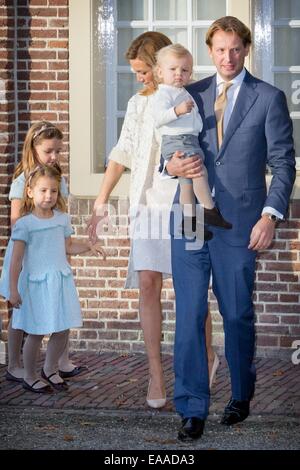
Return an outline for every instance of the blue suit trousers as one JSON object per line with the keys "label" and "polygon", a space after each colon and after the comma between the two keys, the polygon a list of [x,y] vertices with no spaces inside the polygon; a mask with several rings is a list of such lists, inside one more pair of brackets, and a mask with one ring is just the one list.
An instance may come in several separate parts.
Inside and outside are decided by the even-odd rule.
{"label": "blue suit trousers", "polygon": [[249,400],[253,394],[256,375],[253,362],[255,343],[254,312],[252,298],[254,285],[256,252],[240,246],[232,246],[224,242],[215,228],[213,239],[205,243],[201,249],[186,249],[186,238],[178,239],[172,237],[172,267],[174,287],[176,295],[176,324],[174,358],[175,382],[174,399],[176,411],[184,418],[191,417],[197,417],[204,419],[208,416],[210,394],[205,336],[205,324],[208,308],[208,290],[210,277],[212,273],[212,288],[218,302],[220,312],[223,318],[225,338],[225,355],[230,371],[232,391],[232,397],[237,400]]}

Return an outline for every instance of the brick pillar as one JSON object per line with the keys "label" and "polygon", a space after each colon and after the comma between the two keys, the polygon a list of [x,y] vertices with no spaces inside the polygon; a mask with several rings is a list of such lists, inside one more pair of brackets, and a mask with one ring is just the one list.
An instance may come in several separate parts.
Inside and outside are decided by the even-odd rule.
{"label": "brick pillar", "polygon": [[[68,0],[17,0],[17,13],[15,18],[14,4],[13,0],[0,0],[1,41],[0,46],[0,149],[0,216],[1,220],[0,229],[0,266],[2,265],[3,255],[10,233],[10,204],[8,200],[8,195],[15,164],[15,150],[16,144],[19,158],[26,133],[32,123],[45,119],[57,124],[64,134],[64,148],[61,157],[61,165],[66,179],[68,179],[69,121],[69,107],[68,20]],[[7,303],[0,299],[0,313],[3,321],[2,328],[6,331],[7,323]],[[15,82],[19,93],[15,104],[14,87]],[[17,45],[14,44],[15,31],[17,31]],[[14,50],[17,50],[16,64],[14,62]]]}
{"label": "brick pillar", "polygon": [[[11,178],[14,166],[15,142],[15,135],[16,131],[15,122],[14,91],[14,35],[15,27],[14,8],[11,1],[7,0],[1,0],[0,3],[0,72],[0,266],[2,266],[4,252],[10,232],[10,207],[8,199],[8,195],[11,182]],[[0,313],[2,324],[2,339],[7,338],[3,331],[7,329],[8,310],[7,303],[0,298]]]}

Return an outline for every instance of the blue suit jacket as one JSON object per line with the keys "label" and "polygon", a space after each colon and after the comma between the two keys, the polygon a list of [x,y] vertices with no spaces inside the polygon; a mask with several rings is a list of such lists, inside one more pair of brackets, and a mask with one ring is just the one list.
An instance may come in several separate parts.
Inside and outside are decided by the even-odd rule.
{"label": "blue suit jacket", "polygon": [[[206,78],[187,87],[188,91],[194,98],[198,106],[203,122],[203,129],[198,139],[205,155],[205,163],[208,173],[210,187],[215,189],[215,197],[216,203],[225,219],[231,222],[234,227],[230,230],[217,229],[221,237],[229,244],[235,246],[243,246],[248,245],[251,230],[260,217],[264,206],[270,206],[283,214],[287,213],[289,200],[295,178],[295,156],[292,133],[292,124],[289,114],[285,96],[282,91],[254,77],[247,71],[242,84],[219,151],[217,145],[216,121],[214,111],[214,106],[216,91],[216,75]],[[273,179],[267,195],[265,175],[267,163],[272,170]],[[178,190],[174,202],[178,202],[179,197]]]}

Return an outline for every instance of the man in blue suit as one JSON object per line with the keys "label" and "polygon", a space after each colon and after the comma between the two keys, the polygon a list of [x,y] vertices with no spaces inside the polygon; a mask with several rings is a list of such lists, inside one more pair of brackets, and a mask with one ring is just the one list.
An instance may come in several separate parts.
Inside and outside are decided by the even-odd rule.
{"label": "man in blue suit", "polygon": [[[230,370],[232,394],[221,421],[225,425],[231,425],[246,419],[249,413],[249,405],[254,392],[256,375],[253,362],[255,343],[254,314],[252,298],[255,274],[255,262],[257,251],[267,249],[273,240],[276,222],[285,218],[295,177],[295,160],[291,122],[284,93],[278,89],[252,76],[244,67],[245,58],[248,54],[251,42],[251,31],[237,18],[227,16],[215,21],[208,30],[206,40],[210,55],[217,69],[217,74],[188,86],[188,91],[195,99],[204,124],[199,140],[205,155],[205,162],[216,203],[225,219],[230,221],[234,227],[230,230],[210,227],[214,237],[200,249],[186,250],[186,238],[172,238],[172,259],[173,279],[176,297],[176,326],[174,360],[175,368],[175,385],[174,398],[176,409],[183,419],[177,438],[184,440],[201,438],[208,413],[210,399],[205,338],[205,320],[208,309],[207,299],[210,276],[212,275],[212,287],[217,299],[224,326],[226,359]],[[174,156],[166,166],[168,175],[194,177],[202,165],[195,158],[183,160]],[[216,99],[222,92],[224,83],[232,82],[227,91],[227,102],[223,123],[223,141],[218,149],[217,126],[214,108]],[[267,192],[265,177],[267,164],[273,175],[270,187]]]}

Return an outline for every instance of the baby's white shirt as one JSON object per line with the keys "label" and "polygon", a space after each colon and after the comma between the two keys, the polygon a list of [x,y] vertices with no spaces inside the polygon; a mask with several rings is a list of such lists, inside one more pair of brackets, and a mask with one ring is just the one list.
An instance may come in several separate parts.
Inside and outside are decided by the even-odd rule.
{"label": "baby's white shirt", "polygon": [[[199,114],[197,105],[195,101],[185,88],[178,88],[174,86],[162,84],[159,84],[157,92],[153,96],[153,116],[155,123],[155,125],[158,129],[161,135],[176,135],[189,134],[198,135],[202,131],[203,123],[200,114]],[[183,101],[191,100],[194,102],[194,106],[191,112],[183,115],[177,116],[174,108],[182,102]]]}

